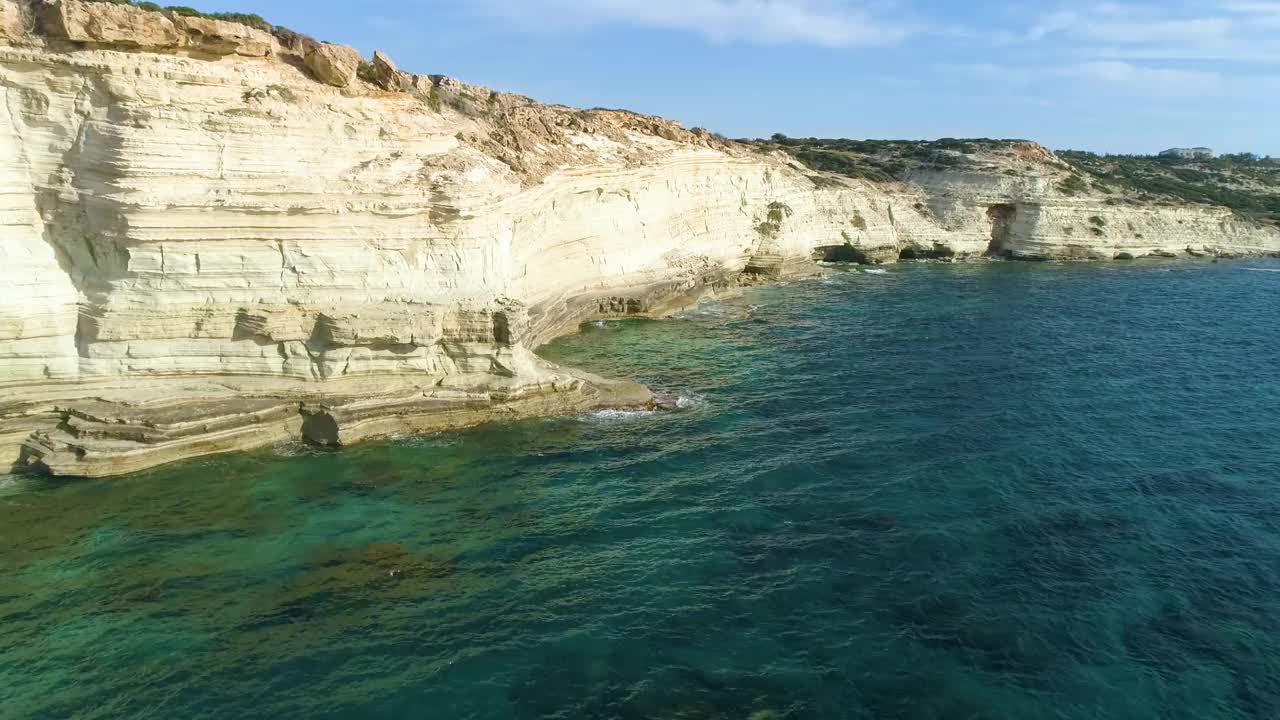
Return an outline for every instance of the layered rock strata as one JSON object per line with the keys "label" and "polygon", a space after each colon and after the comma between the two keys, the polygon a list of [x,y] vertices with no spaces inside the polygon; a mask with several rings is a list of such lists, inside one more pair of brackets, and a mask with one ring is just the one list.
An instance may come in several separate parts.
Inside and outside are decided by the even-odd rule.
{"label": "layered rock strata", "polygon": [[875,184],[815,173],[778,154],[765,154],[662,119],[622,112],[548,106],[442,77],[404,73],[386,56],[374,58],[375,85],[359,78],[360,55],[350,48],[277,37],[230,22],[181,18],[110,3],[0,1],[0,374],[0,461],[64,475],[102,476],[139,470],[176,459],[254,447],[290,438],[335,445],[504,417],[646,403],[646,390],[549,365],[530,350],[588,318],[656,314],[692,303],[707,289],[732,287],[744,272],[768,278],[820,258],[889,263],[903,257],[1006,255],[1030,259],[1280,252],[1280,235],[1210,207],[1111,207],[1100,197],[1063,195],[1055,189],[1067,172],[1050,153],[989,158],[989,172],[922,174],[903,183]]}

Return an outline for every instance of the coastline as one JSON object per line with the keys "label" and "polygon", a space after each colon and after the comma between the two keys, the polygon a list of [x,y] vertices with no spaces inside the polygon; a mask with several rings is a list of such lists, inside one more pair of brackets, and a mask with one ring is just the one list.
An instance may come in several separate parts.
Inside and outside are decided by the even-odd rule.
{"label": "coastline", "polygon": [[[649,388],[630,380],[605,378],[538,358],[537,365],[545,374],[531,382],[519,377],[497,384],[489,374],[471,378],[379,377],[329,381],[325,387],[260,378],[168,378],[126,382],[94,388],[72,385],[65,388],[76,395],[97,395],[98,399],[67,404],[50,400],[51,426],[25,439],[11,474],[76,478],[104,478],[130,474],[171,463],[213,455],[248,451],[283,442],[299,442],[316,446],[342,447],[399,436],[411,436],[529,418],[558,416],[602,410],[653,407],[654,395]],[[601,312],[597,295],[565,303],[583,312],[540,336],[537,349],[554,339],[578,334],[584,325],[597,320],[664,319],[707,301],[740,298],[747,288],[823,275],[841,268],[877,269],[872,265],[816,262],[775,276],[730,274],[664,294],[657,289],[676,287],[665,283],[643,294],[648,304],[631,312]],[[1028,261],[968,257],[962,260],[911,260],[911,264],[984,264]],[[1170,264],[1209,264],[1218,259],[1151,257],[1152,261]],[[1059,260],[1062,264],[1114,264],[1131,267],[1142,262]]]}
{"label": "coastline", "polygon": [[[763,709],[805,716],[850,708],[877,692],[876,713],[899,717],[918,699],[903,686],[938,689],[938,703],[999,717],[1014,696],[1031,717],[1061,715],[1064,696],[1081,708],[1069,720],[1089,720],[1099,697],[1149,718],[1192,701],[1204,720],[1233,720],[1255,709],[1221,673],[1223,656],[1255,687],[1268,687],[1278,616],[1267,603],[1280,561],[1275,535],[1280,387],[1268,380],[1280,347],[1271,300],[1280,288],[1277,259],[1214,264],[1156,260],[1148,263],[910,263],[882,275],[841,268],[821,277],[750,289],[745,298],[702,306],[668,321],[610,321],[541,349],[551,361],[609,377],[639,377],[665,397],[687,398],[682,411],[589,413],[366,443],[335,451],[291,443],[164,466],[113,481],[13,480],[1,491],[6,509],[11,708],[24,717],[108,716],[160,707],[170,716],[326,715],[341,703],[349,715],[400,718],[407,706],[385,701],[388,683],[423,716],[442,706],[486,720],[522,715],[747,718]],[[947,683],[972,662],[989,702]],[[1204,632],[1170,639],[1170,607],[1187,614]],[[1133,677],[1171,673],[1135,698]],[[51,691],[82,665],[71,694]],[[856,689],[832,706],[832,685]],[[129,707],[100,702],[131,691]],[[1111,658],[1099,676],[1098,646]]]}
{"label": "coastline", "polygon": [[[43,414],[43,428],[22,439],[10,473],[76,478],[105,478],[138,472],[165,464],[212,455],[247,451],[289,440],[334,448],[395,436],[423,434],[532,417],[563,415],[607,409],[634,409],[652,405],[655,397],[647,387],[628,380],[608,379],[536,358],[533,376],[498,379],[485,373],[472,377],[373,377],[326,381],[325,385],[231,376],[163,378],[118,381],[96,385],[69,384],[61,388],[74,398],[94,397],[72,402],[36,397],[10,403],[5,415],[21,417],[30,426],[32,417]],[[565,303],[583,311],[538,336],[536,348],[558,337],[576,334],[584,324],[596,320],[642,318],[660,319],[714,297],[721,299],[740,295],[745,285],[720,276],[713,283],[677,286],[676,292],[662,293],[669,283],[648,289],[642,309],[602,312],[594,295]]]}
{"label": "coastline", "polygon": [[109,476],[189,457],[241,450],[292,437],[332,445],[521,416],[647,403],[643,388],[554,366],[533,349],[594,319],[663,316],[710,295],[740,293],[743,286],[819,271],[817,260],[857,259],[877,265],[916,259],[1108,260],[1148,256],[1229,257],[1280,252],[1280,231],[1217,205],[1185,203],[1083,181],[1075,167],[1032,141],[1011,140],[914,149],[948,161],[914,163],[882,179],[819,170],[768,144],[733,141],[671,120],[629,111],[564,107],[435,75],[402,72],[380,52],[371,77],[356,49],[213,18],[191,19],[127,3],[0,1],[3,18],[31,20],[0,29],[0,171],[0,289],[0,467],[20,466],[60,475]]}

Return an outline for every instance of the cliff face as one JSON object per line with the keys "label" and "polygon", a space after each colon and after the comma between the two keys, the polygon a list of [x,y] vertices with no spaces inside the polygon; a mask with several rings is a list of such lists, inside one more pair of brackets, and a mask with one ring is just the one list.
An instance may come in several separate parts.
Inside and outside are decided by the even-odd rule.
{"label": "cliff face", "polygon": [[356,77],[349,48],[306,42],[286,44],[264,32],[215,20],[174,18],[125,6],[64,0],[36,5],[0,0],[0,463],[23,462],[55,473],[101,475],[130,471],[173,459],[259,445],[290,436],[335,443],[537,412],[646,401],[645,390],[542,363],[530,349],[589,316],[650,313],[688,301],[702,288],[732,284],[744,268],[769,275],[816,257],[893,261],[901,255],[979,255],[992,251],[1019,257],[1113,257],[1119,254],[1280,252],[1280,236],[1208,207],[1112,209],[1093,196],[1064,197],[1053,190],[1064,172],[1052,159],[992,158],[996,171],[923,175],[903,184],[879,185],[810,172],[780,153],[767,154],[645,115],[547,106],[439,77],[407,75],[380,57],[377,87]]}

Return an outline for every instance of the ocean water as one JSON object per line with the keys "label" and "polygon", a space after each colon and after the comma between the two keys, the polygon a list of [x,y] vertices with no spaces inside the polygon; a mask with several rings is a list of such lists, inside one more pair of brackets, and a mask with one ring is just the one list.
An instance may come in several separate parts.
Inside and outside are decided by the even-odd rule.
{"label": "ocean water", "polygon": [[784,720],[790,718],[1276,720],[1280,710],[1280,262],[905,265],[880,275],[841,270],[825,278],[752,290],[740,301],[711,303],[674,320],[597,323],[544,349],[556,361],[649,382],[680,405],[671,411],[596,414],[502,425],[326,452],[295,446],[190,462],[103,482],[7,480],[0,494],[0,716],[7,718],[565,718]]}

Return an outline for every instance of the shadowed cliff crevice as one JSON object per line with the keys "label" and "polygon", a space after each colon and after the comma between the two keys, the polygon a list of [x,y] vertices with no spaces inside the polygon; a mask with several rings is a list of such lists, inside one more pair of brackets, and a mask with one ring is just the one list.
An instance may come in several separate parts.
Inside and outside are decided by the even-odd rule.
{"label": "shadowed cliff crevice", "polygon": [[912,245],[903,248],[899,251],[898,259],[903,260],[933,260],[952,259],[956,257],[957,253],[953,248],[940,244],[936,244],[931,247],[927,247]]}
{"label": "shadowed cliff crevice", "polygon": [[1017,217],[1017,206],[1013,204],[998,204],[988,208],[987,215],[992,224],[991,239],[986,254],[992,257],[1005,257],[1012,254],[1011,244],[1014,238],[1014,227]]}

